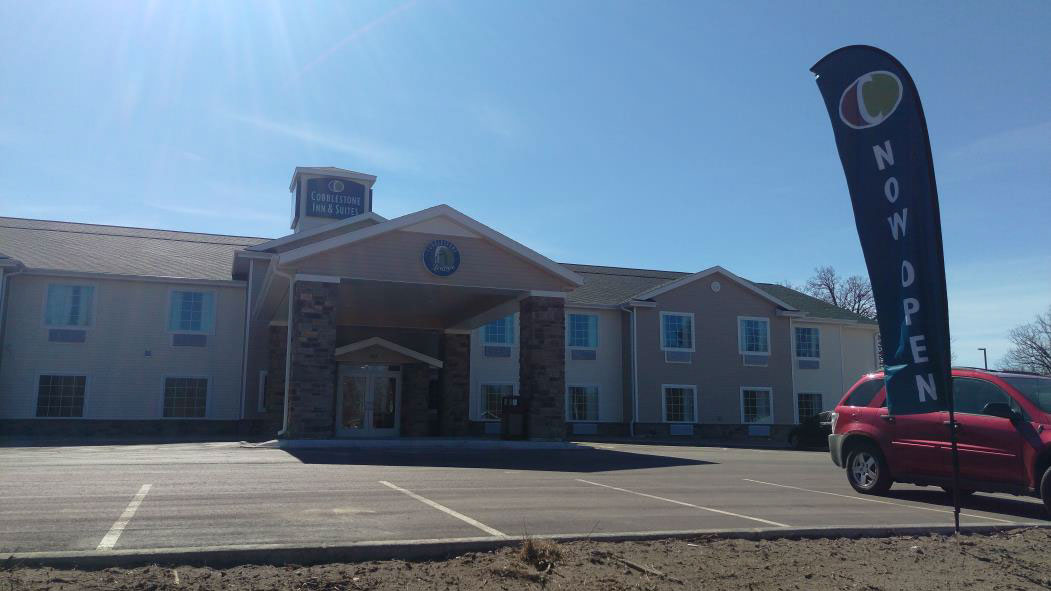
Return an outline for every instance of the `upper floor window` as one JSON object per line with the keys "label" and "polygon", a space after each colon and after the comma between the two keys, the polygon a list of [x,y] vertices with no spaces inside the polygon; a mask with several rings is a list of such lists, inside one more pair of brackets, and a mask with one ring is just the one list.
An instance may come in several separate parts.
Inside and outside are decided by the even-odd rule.
{"label": "upper floor window", "polygon": [[769,319],[763,318],[751,318],[743,317],[739,319],[739,339],[740,353],[744,355],[764,355],[769,354],[770,350],[769,335]]}
{"label": "upper floor window", "polygon": [[211,333],[214,327],[214,294],[210,292],[184,291],[171,291],[168,329],[172,332]]}
{"label": "upper floor window", "polygon": [[665,350],[694,351],[694,328],[693,324],[694,316],[690,313],[661,312],[661,348]]}
{"label": "upper floor window", "polygon": [[567,343],[569,347],[578,348],[597,348],[597,325],[598,317],[594,315],[576,314],[570,314],[569,317]]}
{"label": "upper floor window", "polygon": [[818,328],[810,327],[795,327],[795,341],[796,357],[806,359],[816,359],[820,358],[820,333]]}
{"label": "upper floor window", "polygon": [[491,322],[483,327],[483,344],[488,345],[499,345],[510,346],[514,344],[514,315],[510,315],[505,317]]}
{"label": "upper floor window", "polygon": [[92,320],[94,287],[93,286],[52,284],[48,286],[45,314],[45,322],[47,326],[64,327],[80,327],[91,326]]}

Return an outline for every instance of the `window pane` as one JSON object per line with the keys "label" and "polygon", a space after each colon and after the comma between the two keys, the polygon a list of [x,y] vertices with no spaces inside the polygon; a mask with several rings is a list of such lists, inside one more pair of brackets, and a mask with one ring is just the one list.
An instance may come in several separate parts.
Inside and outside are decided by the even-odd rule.
{"label": "window pane", "polygon": [[580,421],[597,421],[599,416],[598,409],[598,391],[597,387],[574,386],[569,386],[569,420]]}
{"label": "window pane", "polygon": [[742,351],[746,353],[769,353],[768,327],[768,322],[764,320],[748,319],[742,319],[740,324],[741,342]]}
{"label": "window pane", "polygon": [[692,317],[687,315],[673,314],[663,314],[664,342],[664,348],[681,349],[689,349],[693,347],[693,340]]}
{"label": "window pane", "polygon": [[165,380],[164,407],[163,416],[181,418],[201,418],[206,416],[207,388],[207,378],[168,378]]}
{"label": "window pane", "polygon": [[796,355],[802,358],[820,358],[820,353],[819,331],[817,328],[805,327],[795,327],[795,333]]}
{"label": "window pane", "polygon": [[39,378],[36,417],[83,417],[84,396],[86,383],[86,376],[63,376],[43,375]]}
{"label": "window pane", "polygon": [[502,399],[513,395],[513,386],[509,384],[483,384],[481,387],[481,403],[482,405],[481,420],[500,420],[502,417]]}
{"label": "window pane", "polygon": [[743,415],[743,419],[745,423],[772,423],[772,418],[770,392],[765,390],[744,390],[742,393]]}
{"label": "window pane", "polygon": [[669,422],[694,422],[695,418],[694,405],[694,391],[692,388],[670,387],[664,389],[665,416],[665,420]]}
{"label": "window pane", "polygon": [[170,304],[169,323],[169,329],[174,331],[197,332],[211,332],[214,324],[214,294],[205,292],[173,291]]}
{"label": "window pane", "polygon": [[822,395],[818,393],[798,393],[798,413],[800,421],[814,416],[822,412]]}
{"label": "window pane", "polygon": [[513,321],[515,316],[511,315],[491,322],[484,327],[483,334],[484,344],[503,345],[512,345],[514,338]]}
{"label": "window pane", "polygon": [[48,285],[47,300],[45,308],[45,323],[50,326],[86,326],[90,324],[93,304],[93,286],[63,285]]}
{"label": "window pane", "polygon": [[576,314],[569,314],[568,339],[568,346],[575,347],[593,348],[597,347],[597,316]]}

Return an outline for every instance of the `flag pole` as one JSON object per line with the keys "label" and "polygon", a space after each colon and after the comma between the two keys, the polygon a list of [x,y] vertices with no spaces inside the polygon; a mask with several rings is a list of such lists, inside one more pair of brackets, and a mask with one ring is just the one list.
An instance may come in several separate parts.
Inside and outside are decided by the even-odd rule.
{"label": "flag pole", "polygon": [[954,393],[951,389],[948,395],[948,401],[949,425],[951,448],[953,475],[954,526],[955,532],[958,536],[960,532],[960,514],[961,510],[960,497],[960,473],[957,434],[957,424],[955,420],[954,399]]}

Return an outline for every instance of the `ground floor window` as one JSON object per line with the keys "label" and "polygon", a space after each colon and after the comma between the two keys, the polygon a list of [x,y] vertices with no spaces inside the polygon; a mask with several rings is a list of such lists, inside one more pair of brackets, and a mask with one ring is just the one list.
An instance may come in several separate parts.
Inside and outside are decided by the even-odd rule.
{"label": "ground floor window", "polygon": [[206,408],[208,385],[208,378],[194,378],[178,377],[165,379],[163,417],[168,418],[203,418],[206,414]]}
{"label": "ground floor window", "polygon": [[40,375],[38,385],[38,392],[36,417],[82,417],[86,384],[86,376],[57,375]]}
{"label": "ground floor window", "polygon": [[569,411],[568,416],[568,420],[573,421],[597,421],[599,417],[598,405],[599,403],[599,395],[598,388],[594,386],[569,386],[568,391],[568,396],[567,407]]}
{"label": "ground floor window", "polygon": [[769,388],[742,388],[742,423],[749,423],[768,424],[773,422],[772,411],[772,390]]}
{"label": "ground floor window", "polygon": [[662,387],[663,393],[664,422],[686,422],[691,423],[696,422],[696,390],[695,386],[679,385],[666,385]]}
{"label": "ground floor window", "polygon": [[501,420],[502,416],[502,404],[503,398],[513,396],[513,385],[509,384],[483,384],[481,387],[481,420],[486,421],[494,421]]}
{"label": "ground floor window", "polygon": [[819,414],[823,409],[822,395],[819,393],[797,393],[797,400],[798,418],[801,421]]}

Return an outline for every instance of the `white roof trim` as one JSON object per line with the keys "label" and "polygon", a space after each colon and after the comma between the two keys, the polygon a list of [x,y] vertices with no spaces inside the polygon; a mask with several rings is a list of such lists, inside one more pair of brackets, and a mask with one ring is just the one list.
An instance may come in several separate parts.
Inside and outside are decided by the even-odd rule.
{"label": "white roof trim", "polygon": [[442,204],[381,223],[373,226],[352,231],[287,251],[279,256],[278,264],[283,266],[340,247],[364,240],[438,217],[444,216],[461,225],[479,234],[484,238],[577,286],[583,285],[583,278],[574,272],[454,209],[447,205]]}
{"label": "white roof trim", "polygon": [[351,226],[364,221],[373,221],[374,225],[388,221],[387,218],[373,212],[367,212],[361,214],[299,232],[290,234],[280,238],[270,240],[266,242],[246,248],[245,251],[264,251],[300,240],[305,239],[345,226]]}
{"label": "white roof trim", "polygon": [[302,174],[314,174],[322,176],[328,176],[344,178],[367,182],[370,186],[377,180],[376,176],[349,170],[336,167],[301,167],[297,166],[294,171],[293,175],[289,188],[290,192],[295,190],[297,178]]}
{"label": "white roof trim", "polygon": [[715,266],[662,285],[634,297],[633,300],[647,300],[678,288],[703,278],[718,273],[724,275],[749,290],[780,307],[790,311],[796,311],[796,308],[760,289],[750,282],[732,273],[720,266]]}
{"label": "white roof trim", "polygon": [[443,367],[443,362],[437,359],[379,337],[372,337],[361,341],[340,347],[335,350],[335,355],[338,356],[375,346],[381,347],[417,360],[428,364],[439,369]]}

